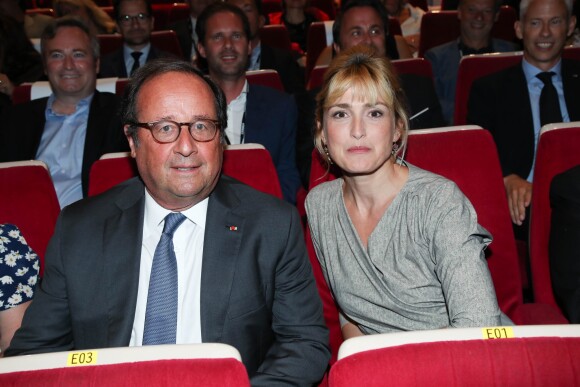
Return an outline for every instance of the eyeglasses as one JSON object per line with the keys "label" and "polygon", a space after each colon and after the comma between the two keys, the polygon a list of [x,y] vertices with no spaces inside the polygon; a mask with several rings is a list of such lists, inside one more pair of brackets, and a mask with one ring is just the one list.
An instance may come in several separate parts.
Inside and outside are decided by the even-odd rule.
{"label": "eyeglasses", "polygon": [[160,143],[171,143],[177,140],[183,126],[188,126],[189,132],[195,141],[200,142],[207,142],[213,140],[219,128],[219,124],[217,120],[200,119],[189,123],[180,123],[169,120],[164,120],[146,123],[141,123],[135,122],[130,124],[130,125],[150,130],[154,139]]}
{"label": "eyeglasses", "polygon": [[140,13],[134,16],[125,15],[121,15],[118,19],[119,22],[123,24],[129,24],[134,20],[139,22],[140,23],[145,21],[149,19],[150,17],[148,14]]}

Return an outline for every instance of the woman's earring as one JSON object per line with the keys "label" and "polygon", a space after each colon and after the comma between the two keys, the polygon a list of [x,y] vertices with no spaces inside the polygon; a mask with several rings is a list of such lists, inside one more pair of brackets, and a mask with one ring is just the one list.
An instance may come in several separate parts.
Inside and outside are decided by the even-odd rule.
{"label": "woman's earring", "polygon": [[395,156],[397,153],[399,149],[399,147],[398,143],[394,142],[392,148],[391,155]]}
{"label": "woman's earring", "polygon": [[325,144],[324,143],[323,148],[324,152],[326,156],[328,162],[331,166],[333,163],[333,162],[330,156],[327,145]]}

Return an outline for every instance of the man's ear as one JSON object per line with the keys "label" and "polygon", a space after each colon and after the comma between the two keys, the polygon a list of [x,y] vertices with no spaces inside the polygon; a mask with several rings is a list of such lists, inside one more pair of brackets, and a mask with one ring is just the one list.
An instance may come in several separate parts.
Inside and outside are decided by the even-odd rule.
{"label": "man's ear", "polygon": [[515,33],[518,39],[522,40],[523,38],[523,34],[522,27],[523,29],[522,23],[523,22],[519,20],[514,23],[514,27]]}
{"label": "man's ear", "polygon": [[129,143],[131,153],[131,157],[135,158],[136,156],[136,150],[137,146],[132,135],[130,134],[129,133],[129,129],[130,125],[129,124],[125,124],[127,125],[124,125],[124,132],[127,139]]}
{"label": "man's ear", "polygon": [[206,59],[206,54],[204,46],[199,42],[197,44],[197,49],[200,55],[205,59]]}
{"label": "man's ear", "polygon": [[333,43],[333,48],[336,54],[340,53],[340,47],[337,43]]}

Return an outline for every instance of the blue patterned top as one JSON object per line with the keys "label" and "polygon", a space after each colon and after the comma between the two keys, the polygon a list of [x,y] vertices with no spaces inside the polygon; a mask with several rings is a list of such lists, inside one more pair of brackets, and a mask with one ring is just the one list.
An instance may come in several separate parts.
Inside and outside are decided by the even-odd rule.
{"label": "blue patterned top", "polygon": [[17,227],[9,224],[0,224],[0,311],[9,309],[32,299],[37,284],[40,266],[39,259],[37,255],[29,246]]}

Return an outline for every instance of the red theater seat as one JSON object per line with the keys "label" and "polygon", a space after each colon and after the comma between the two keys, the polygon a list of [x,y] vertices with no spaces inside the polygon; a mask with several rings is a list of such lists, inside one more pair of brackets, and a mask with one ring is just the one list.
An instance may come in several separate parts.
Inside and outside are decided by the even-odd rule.
{"label": "red theater seat", "polygon": [[284,92],[284,88],[281,80],[276,70],[268,69],[262,70],[252,70],[246,72],[246,77],[249,83],[252,84],[267,86],[278,90]]}
{"label": "red theater seat", "polygon": [[580,122],[572,122],[546,125],[542,128],[537,148],[534,173],[530,225],[530,236],[529,240],[532,281],[535,301],[552,305],[557,307],[552,288],[549,263],[549,240],[551,224],[551,211],[549,195],[551,182],[554,176],[580,164]]}
{"label": "red theater seat", "polygon": [[63,387],[85,385],[109,387],[118,386],[136,387],[149,386],[197,385],[213,387],[230,386],[250,386],[246,370],[236,349],[226,344],[201,344],[167,345],[115,348],[60,352],[2,359],[0,370],[0,386],[32,386]]}
{"label": "red theater seat", "polygon": [[329,382],[330,387],[371,386],[464,386],[468,385],[489,386],[570,386],[577,385],[580,378],[580,326],[539,326],[449,329],[434,331],[419,331],[366,336],[347,340],[341,348],[338,362],[331,368]]}
{"label": "red theater seat", "polygon": [[21,231],[28,244],[39,256],[41,264],[41,276],[44,265],[44,257],[48,243],[53,233],[60,208],[52,180],[45,163],[35,160],[27,161],[0,163],[0,179],[3,183],[0,192],[0,223],[7,223],[16,225]]}
{"label": "red theater seat", "polygon": [[515,65],[521,62],[522,52],[509,52],[505,53],[498,53],[466,56],[461,59],[459,66],[457,79],[454,116],[454,125],[462,125],[466,124],[467,118],[467,111],[469,96],[472,84],[476,79],[502,70]]}

